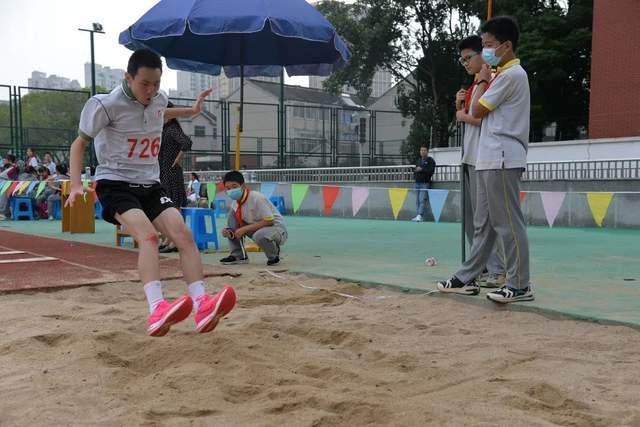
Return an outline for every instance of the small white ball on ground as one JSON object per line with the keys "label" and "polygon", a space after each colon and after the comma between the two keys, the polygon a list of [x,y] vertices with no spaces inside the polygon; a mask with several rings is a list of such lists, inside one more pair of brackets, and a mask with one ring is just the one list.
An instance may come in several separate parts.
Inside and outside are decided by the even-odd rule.
{"label": "small white ball on ground", "polygon": [[435,257],[430,257],[425,260],[425,265],[429,267],[433,267],[433,266],[437,265],[437,261]]}

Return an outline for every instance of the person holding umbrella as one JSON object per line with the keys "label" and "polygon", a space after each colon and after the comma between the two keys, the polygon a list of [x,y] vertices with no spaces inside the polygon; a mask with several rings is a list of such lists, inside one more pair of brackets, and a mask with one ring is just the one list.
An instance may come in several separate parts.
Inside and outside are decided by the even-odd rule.
{"label": "person holding umbrella", "polygon": [[[220,319],[232,310],[236,299],[234,289],[226,285],[213,296],[206,293],[200,255],[181,214],[160,185],[158,157],[164,121],[178,117],[193,116],[201,111],[204,99],[212,90],[202,92],[192,107],[167,109],[168,97],[159,89],[162,72],[162,61],[156,53],[147,49],[135,50],[129,59],[125,80],[109,94],[94,96],[87,101],[81,113],[78,136],[71,146],[70,155],[71,188],[67,204],[72,207],[77,197],[83,197],[84,190],[80,176],[86,146],[93,141],[99,165],[96,170],[96,192],[103,208],[103,218],[110,223],[123,225],[139,244],[139,273],[149,305],[148,332],[149,336],[164,336],[172,325],[187,318],[195,305],[196,330],[201,333],[212,331]],[[178,247],[184,277],[188,284],[188,293],[172,302],[165,301],[159,279],[158,232],[164,234]]]}

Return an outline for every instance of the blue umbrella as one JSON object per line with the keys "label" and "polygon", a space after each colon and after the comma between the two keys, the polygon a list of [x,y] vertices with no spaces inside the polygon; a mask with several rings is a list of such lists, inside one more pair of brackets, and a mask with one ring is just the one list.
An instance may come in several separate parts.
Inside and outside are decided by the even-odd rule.
{"label": "blue umbrella", "polygon": [[[285,68],[289,75],[329,75],[346,64],[352,56],[344,41],[322,14],[304,0],[161,0],[135,23],[119,35],[119,42],[130,49],[148,48],[165,57],[168,66],[173,69],[217,75],[223,66],[227,76],[278,76]],[[243,84],[241,83],[240,121],[236,139],[236,151],[239,146],[239,134],[242,130],[242,116]]]}

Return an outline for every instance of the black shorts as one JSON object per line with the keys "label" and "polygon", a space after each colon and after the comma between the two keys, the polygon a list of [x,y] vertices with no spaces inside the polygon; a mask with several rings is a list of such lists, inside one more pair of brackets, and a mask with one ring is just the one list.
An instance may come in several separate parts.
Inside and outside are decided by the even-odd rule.
{"label": "black shorts", "polygon": [[113,224],[119,224],[115,217],[115,213],[122,214],[131,209],[142,209],[150,221],[154,220],[165,210],[169,208],[175,207],[172,201],[167,195],[164,189],[160,183],[146,185],[140,184],[133,184],[123,181],[97,180],[96,192],[102,207],[102,216],[104,220]]}

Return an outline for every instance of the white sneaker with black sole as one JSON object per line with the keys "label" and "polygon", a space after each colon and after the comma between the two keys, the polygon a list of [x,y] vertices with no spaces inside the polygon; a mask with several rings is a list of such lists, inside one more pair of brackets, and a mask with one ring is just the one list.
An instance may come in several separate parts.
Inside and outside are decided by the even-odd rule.
{"label": "white sneaker with black sole", "polygon": [[246,258],[238,258],[232,255],[230,255],[220,260],[220,262],[224,265],[246,264],[248,264],[250,259]]}
{"label": "white sneaker with black sole", "polygon": [[532,286],[531,285],[524,289],[516,289],[505,286],[497,290],[489,292],[486,295],[489,300],[499,303],[508,303],[522,301],[530,301],[535,300]]}
{"label": "white sneaker with black sole", "polygon": [[468,283],[464,283],[460,281],[457,277],[453,276],[452,278],[446,281],[442,281],[437,283],[437,288],[440,292],[449,293],[453,293],[465,295],[478,295],[480,291],[480,288],[475,279]]}

